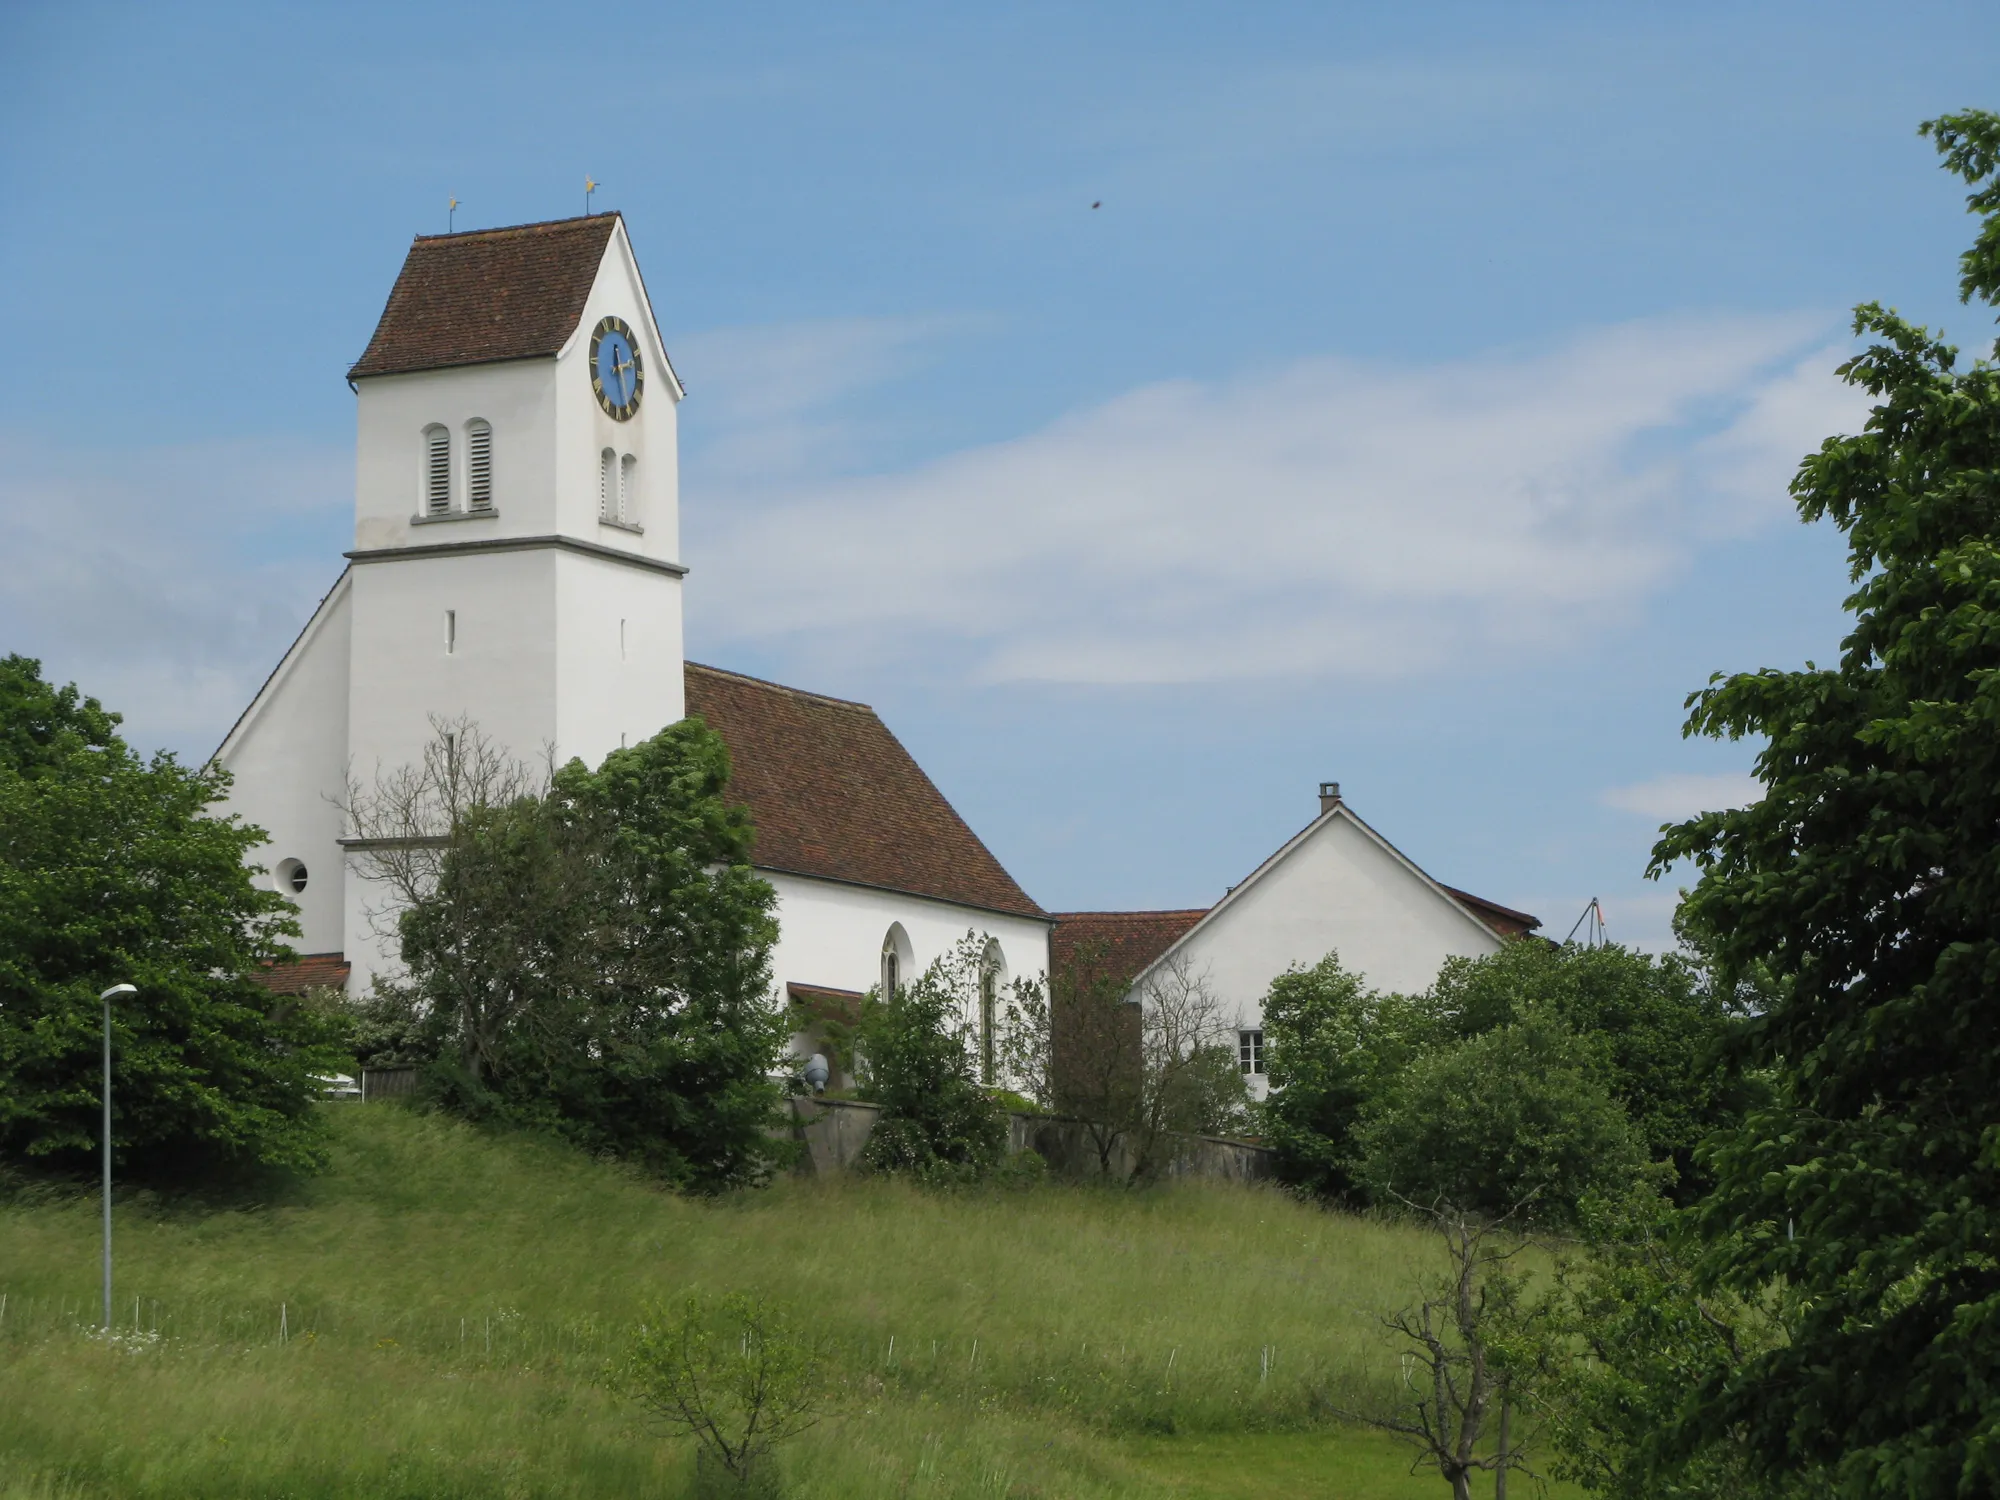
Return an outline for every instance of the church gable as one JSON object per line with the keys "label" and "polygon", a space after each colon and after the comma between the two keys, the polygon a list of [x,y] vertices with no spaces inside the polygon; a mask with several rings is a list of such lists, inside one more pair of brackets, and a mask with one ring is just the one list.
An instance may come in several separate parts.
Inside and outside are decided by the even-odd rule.
{"label": "church gable", "polygon": [[577,219],[415,239],[366,351],[347,374],[352,379],[555,355],[577,329],[619,217],[608,213]]}
{"label": "church gable", "polygon": [[758,829],[754,860],[760,868],[906,893],[999,913],[1039,919],[1045,915],[991,854],[872,709],[689,662],[684,669],[687,713],[701,718],[726,742],[732,761],[731,797],[748,807]]}

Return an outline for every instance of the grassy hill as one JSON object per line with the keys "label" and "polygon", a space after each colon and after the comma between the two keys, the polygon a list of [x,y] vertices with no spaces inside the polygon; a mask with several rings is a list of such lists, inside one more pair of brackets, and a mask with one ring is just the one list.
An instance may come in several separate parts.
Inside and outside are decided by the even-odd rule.
{"label": "grassy hill", "polygon": [[839,1349],[840,1399],[827,1422],[792,1445],[787,1459],[802,1497],[1443,1496],[1436,1475],[1409,1476],[1403,1449],[1328,1415],[1395,1377],[1396,1357],[1379,1341],[1373,1313],[1399,1301],[1432,1247],[1414,1233],[1303,1208],[1275,1193],[1201,1184],[1142,1194],[1066,1188],[929,1196],[892,1183],[791,1181],[715,1204],[675,1199],[618,1169],[541,1142],[488,1134],[390,1106],[334,1106],[336,1167],[268,1204],[220,1209],[132,1200],[117,1213],[119,1334],[109,1345],[87,1332],[98,1320],[96,1199],[16,1193],[0,1213],[0,1497],[676,1497],[689,1459],[598,1386],[596,1375],[647,1297],[756,1288],[810,1319]]}

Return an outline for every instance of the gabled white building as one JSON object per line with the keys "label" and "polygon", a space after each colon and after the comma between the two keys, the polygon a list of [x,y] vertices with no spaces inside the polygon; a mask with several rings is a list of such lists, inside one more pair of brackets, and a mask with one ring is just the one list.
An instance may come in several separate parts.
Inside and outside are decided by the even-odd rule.
{"label": "gabled white building", "polygon": [[438,720],[468,719],[515,758],[600,759],[697,710],[725,737],[736,769],[732,793],[748,803],[760,829],[755,859],[781,897],[774,983],[836,998],[912,975],[970,930],[987,935],[992,981],[1046,972],[1049,923],[868,708],[684,662],[676,423],[683,389],[672,367],[620,216],[606,215],[415,240],[367,349],[347,375],[357,394],[356,526],[345,569],[216,754],[236,780],[228,808],[270,831],[270,881],[299,906],[303,936],[296,980],[339,978],[354,989],[398,965],[377,934],[382,893],[354,867],[341,808],[350,773],[364,780],[419,760]]}
{"label": "gabled white building", "polygon": [[1237,1020],[1239,1062],[1259,1098],[1266,1092],[1261,1005],[1272,980],[1294,965],[1308,967],[1332,952],[1377,990],[1410,993],[1428,989],[1448,956],[1483,957],[1540,926],[1537,918],[1438,883],[1360,818],[1342,799],[1336,782],[1320,785],[1320,814],[1210,908],[1169,911],[1058,913],[1053,949],[1057,965],[1087,960],[1109,973],[1132,976],[1133,992],[1142,995],[1148,981],[1178,960],[1207,982]]}

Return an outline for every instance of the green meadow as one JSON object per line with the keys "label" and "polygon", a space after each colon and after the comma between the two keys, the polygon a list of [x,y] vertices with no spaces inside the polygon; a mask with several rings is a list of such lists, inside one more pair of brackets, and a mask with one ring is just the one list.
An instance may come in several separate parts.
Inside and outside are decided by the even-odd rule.
{"label": "green meadow", "polygon": [[1134,1193],[1053,1185],[939,1195],[880,1180],[789,1180],[715,1203],[674,1198],[626,1172],[542,1141],[493,1134],[393,1106],[333,1106],[334,1169],[255,1203],[199,1206],[135,1196],[117,1205],[117,1331],[100,1337],[96,1198],[17,1186],[0,1211],[0,1500],[64,1497],[676,1497],[686,1490],[692,1455],[604,1390],[599,1375],[647,1298],[748,1289],[781,1301],[829,1342],[836,1374],[827,1417],[784,1455],[795,1494],[817,1497],[1414,1497],[1446,1494],[1435,1473],[1412,1474],[1404,1448],[1337,1415],[1392,1392],[1400,1364],[1376,1323],[1436,1253],[1418,1232],[1306,1208],[1273,1191],[1197,1183]]}

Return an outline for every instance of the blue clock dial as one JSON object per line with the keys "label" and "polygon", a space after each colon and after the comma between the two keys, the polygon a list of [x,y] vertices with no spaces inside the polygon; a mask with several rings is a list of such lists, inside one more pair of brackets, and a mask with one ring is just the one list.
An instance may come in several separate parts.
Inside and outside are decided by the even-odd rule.
{"label": "blue clock dial", "polygon": [[602,408],[616,420],[628,420],[638,410],[643,384],[643,369],[632,329],[619,318],[607,317],[598,323],[591,342],[590,366],[593,389]]}

